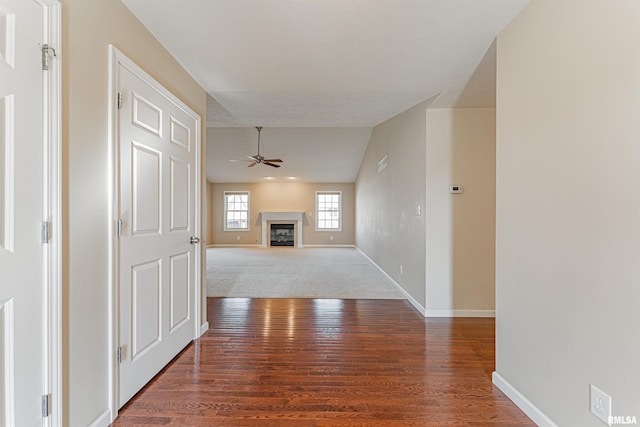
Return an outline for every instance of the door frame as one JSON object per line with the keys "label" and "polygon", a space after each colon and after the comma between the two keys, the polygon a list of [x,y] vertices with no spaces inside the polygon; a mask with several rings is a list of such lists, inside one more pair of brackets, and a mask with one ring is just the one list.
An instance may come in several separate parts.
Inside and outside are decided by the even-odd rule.
{"label": "door frame", "polygon": [[[194,235],[199,237],[202,231],[201,218],[202,195],[201,190],[201,144],[201,117],[181,100],[162,85],[114,46],[109,44],[109,106],[108,113],[109,169],[109,221],[108,226],[109,240],[109,292],[109,329],[108,333],[109,343],[109,387],[111,422],[117,417],[119,408],[119,366],[116,356],[117,348],[120,340],[119,333],[120,324],[119,289],[119,259],[120,255],[117,232],[117,224],[120,208],[119,204],[120,192],[119,172],[120,168],[119,162],[120,150],[119,146],[118,93],[119,84],[118,69],[120,65],[126,68],[169,100],[194,117],[196,121],[195,142],[195,213]],[[202,250],[196,246],[194,285],[191,291],[195,297],[191,308],[194,318],[193,340],[201,336],[202,278]]]}
{"label": "door frame", "polygon": [[49,396],[49,416],[43,418],[43,425],[47,427],[63,427],[63,376],[62,363],[63,359],[62,338],[63,334],[62,321],[62,214],[61,191],[62,186],[61,145],[61,66],[62,54],[61,21],[61,3],[57,0],[33,0],[43,8],[43,44],[47,44],[54,49],[55,55],[49,62],[49,70],[43,73],[43,173],[43,221],[49,224],[49,240],[44,246],[42,263],[43,271],[43,347],[44,361],[43,372],[44,394]]}

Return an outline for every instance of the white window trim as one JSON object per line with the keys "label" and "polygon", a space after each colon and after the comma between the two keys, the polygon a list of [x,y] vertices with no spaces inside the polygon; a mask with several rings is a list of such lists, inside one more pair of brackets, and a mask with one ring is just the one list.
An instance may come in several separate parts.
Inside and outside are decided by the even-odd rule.
{"label": "white window trim", "polygon": [[[343,206],[342,201],[342,191],[335,191],[328,190],[324,191],[315,191],[315,205],[316,203],[315,211],[316,215],[315,222],[315,230],[319,232],[338,232],[342,231],[342,220],[343,216],[342,207]],[[319,210],[318,197],[321,194],[339,194],[339,224],[338,228],[319,228],[318,225],[319,218],[318,214]]]}
{"label": "white window trim", "polygon": [[[251,216],[251,212],[250,203],[251,197],[249,191],[223,191],[223,231],[228,232],[250,232]],[[247,194],[247,228],[227,228],[227,195],[232,195],[235,194]]]}

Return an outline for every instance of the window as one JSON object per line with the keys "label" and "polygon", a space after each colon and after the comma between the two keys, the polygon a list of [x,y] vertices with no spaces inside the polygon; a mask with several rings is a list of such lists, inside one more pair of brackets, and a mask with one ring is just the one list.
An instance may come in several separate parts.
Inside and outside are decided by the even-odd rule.
{"label": "window", "polygon": [[341,192],[316,192],[316,229],[319,231],[327,230],[328,231],[341,231]]}
{"label": "window", "polygon": [[225,214],[224,231],[249,231],[249,192],[224,192],[224,204]]}

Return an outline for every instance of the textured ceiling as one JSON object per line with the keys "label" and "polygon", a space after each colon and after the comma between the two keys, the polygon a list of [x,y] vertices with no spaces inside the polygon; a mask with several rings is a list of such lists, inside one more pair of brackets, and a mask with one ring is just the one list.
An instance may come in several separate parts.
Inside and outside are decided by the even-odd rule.
{"label": "textured ceiling", "polygon": [[[214,98],[207,120],[209,126],[321,127],[371,127],[435,95],[441,95],[440,107],[456,106],[457,97],[477,68],[498,33],[524,5],[526,0],[173,0],[122,0],[174,56]],[[465,101],[474,106],[488,106],[494,101],[492,95],[479,91]],[[493,76],[486,76],[489,85]]]}
{"label": "textured ceiling", "polygon": [[[207,106],[207,178],[215,182],[256,182],[268,175],[284,180],[290,175],[307,182],[354,182],[372,127],[428,99],[432,108],[495,106],[495,36],[522,8],[528,0],[147,0],[121,0],[201,85],[209,94]],[[264,126],[263,137],[266,153],[284,159],[286,165],[278,170],[261,166],[253,168],[228,161],[256,153],[256,125]]]}
{"label": "textured ceiling", "polygon": [[268,158],[278,158],[283,160],[282,167],[278,169],[263,165],[249,168],[246,162],[230,162],[229,159],[244,159],[249,155],[255,155],[257,151],[257,131],[253,128],[208,128],[207,133],[207,179],[211,182],[265,182],[265,176],[273,177],[275,181],[290,181],[289,177],[294,177],[301,182],[354,182],[371,134],[371,128],[325,128],[264,128],[261,135],[262,145],[261,154]]}

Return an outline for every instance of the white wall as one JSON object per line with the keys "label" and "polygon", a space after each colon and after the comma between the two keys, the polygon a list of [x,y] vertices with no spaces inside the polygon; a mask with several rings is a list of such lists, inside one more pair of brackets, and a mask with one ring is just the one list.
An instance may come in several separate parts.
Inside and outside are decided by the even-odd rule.
{"label": "white wall", "polygon": [[[470,108],[466,109],[427,109],[426,164],[426,246],[427,315],[492,316],[495,306],[495,108]],[[463,185],[463,194],[449,194],[449,185]]]}
{"label": "white wall", "polygon": [[62,0],[63,47],[61,53],[63,76],[62,122],[63,180],[63,372],[64,427],[86,427],[95,422],[101,425],[108,420],[109,394],[109,356],[113,349],[108,348],[108,254],[109,190],[108,91],[108,44],[112,43],[158,80],[204,118],[206,105],[206,94],[202,89],[133,16],[119,0]]}
{"label": "white wall", "polygon": [[[372,133],[356,182],[356,245],[389,275],[424,308],[425,304],[425,215],[416,216],[416,208],[419,204],[424,210],[426,190],[426,168],[425,164],[426,148],[426,104],[423,103],[375,127]],[[377,164],[384,156],[388,156],[388,167],[381,172],[377,173]],[[403,265],[403,274],[400,274],[400,265]]]}
{"label": "white wall", "polygon": [[640,342],[638,328],[640,324],[640,99],[640,2],[633,0],[533,0],[498,38],[497,123],[497,338],[496,371],[559,426],[602,426],[601,422],[589,413],[589,384],[594,384],[613,397],[613,415],[640,417]]}

